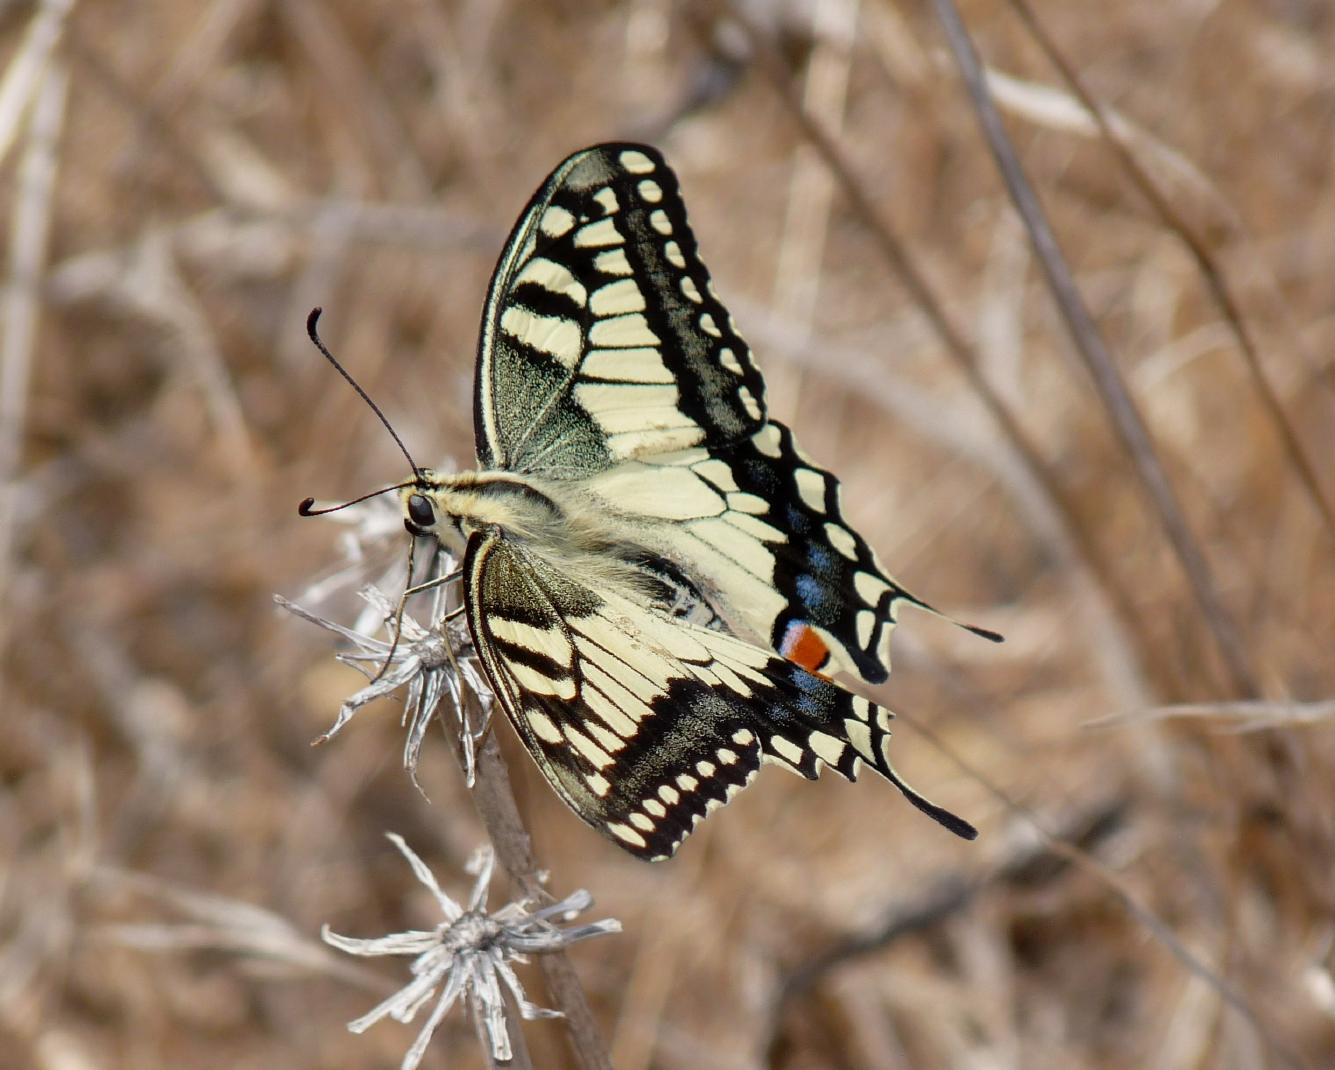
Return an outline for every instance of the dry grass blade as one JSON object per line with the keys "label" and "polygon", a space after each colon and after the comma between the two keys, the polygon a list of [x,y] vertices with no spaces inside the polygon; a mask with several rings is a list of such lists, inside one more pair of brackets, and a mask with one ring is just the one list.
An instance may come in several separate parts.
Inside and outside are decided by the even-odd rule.
{"label": "dry grass blade", "polygon": [[1195,704],[1181,704],[1153,707],[1129,713],[1104,717],[1090,723],[1092,727],[1115,726],[1165,720],[1188,719],[1220,722],[1221,730],[1239,733],[1313,725],[1325,725],[1335,719],[1335,700],[1304,703],[1281,703],[1260,701]]}
{"label": "dry grass blade", "polygon": [[1191,254],[1210,293],[1231,330],[1257,392],[1281,440],[1288,460],[1313,506],[1322,518],[1328,534],[1335,539],[1335,507],[1323,489],[1317,469],[1287,414],[1276,389],[1266,371],[1244,317],[1221,268],[1200,235],[1174,206],[1115,128],[1104,106],[1093,97],[1078,74],[1043,26],[1027,0],[1008,0],[1034,39],[1096,124],[1099,132],[1137,188],[1163,222],[1179,238]]}
{"label": "dry grass blade", "polygon": [[931,0],[948,39],[980,125],[1012,199],[1025,224],[1052,293],[1116,431],[1132,461],[1137,474],[1188,581],[1229,677],[1230,691],[1245,698],[1260,696],[1260,687],[1248,653],[1221,600],[1210,565],[1191,530],[1141,414],[1070,273],[1051,228],[1021,166],[990,95],[976,52],[956,6],[949,0]]}
{"label": "dry grass blade", "polygon": [[[19,466],[23,448],[30,379],[37,335],[40,288],[42,284],[51,228],[58,145],[64,121],[69,79],[64,63],[54,62],[45,69],[36,88],[26,148],[21,162],[18,186],[12,208],[7,269],[0,324],[0,603],[4,603],[10,582],[15,525],[17,520]],[[6,648],[9,621],[6,613],[0,620],[0,655]]]}
{"label": "dry grass blade", "polygon": [[73,0],[44,0],[33,16],[22,41],[11,58],[0,81],[0,162],[5,159],[19,135],[24,118],[48,71],[53,54],[63,35],[66,19],[73,6]]}

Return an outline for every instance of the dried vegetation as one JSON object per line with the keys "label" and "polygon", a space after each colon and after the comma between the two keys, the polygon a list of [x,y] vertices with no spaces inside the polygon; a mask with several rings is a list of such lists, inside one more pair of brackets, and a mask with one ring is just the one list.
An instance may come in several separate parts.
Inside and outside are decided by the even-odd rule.
{"label": "dried vegetation", "polygon": [[[1019,155],[1141,414],[1218,598],[1209,620],[1070,341],[983,141],[930,4],[885,0],[745,5],[775,64],[745,57],[739,36],[662,0],[615,3],[52,0],[0,4],[0,178],[6,259],[0,340],[0,846],[0,1063],[49,1069],[394,1065],[413,1034],[389,1023],[350,1039],[342,1025],[400,981],[335,959],[317,932],[405,930],[431,917],[383,832],[399,831],[443,874],[460,869],[482,834],[448,745],[429,736],[419,772],[429,805],[401,772],[397,708],[367,709],[330,745],[309,748],[360,678],[333,663],[322,635],[274,612],[270,592],[296,594],[338,556],[335,525],[295,517],[300,497],[353,495],[402,476],[402,459],[371,416],[304,340],[305,312],[325,305],[324,333],[419,455],[471,460],[471,370],[481,293],[507,228],[537,181],[570,149],[611,136],[654,139],[677,167],[718,288],[758,351],[775,410],[844,481],[850,516],[910,588],[1009,637],[999,649],[920,614],[904,621],[886,701],[906,714],[896,753],[907,775],[985,830],[978,844],[954,842],[879,783],[806,785],[772,770],[664,866],[626,859],[566,814],[502,726],[520,803],[557,891],[586,886],[627,931],[573,952],[619,1070],[731,1067],[1313,1068],[1335,1064],[1335,666],[1335,532],[1317,505],[1335,493],[1335,171],[1335,13],[1322,2],[1035,4],[1049,34],[1235,299],[1275,397],[1324,491],[1314,494],[1188,245],[1143,196],[1008,2],[970,2],[964,9]],[[897,235],[1029,451],[1026,460],[885,256],[886,227]],[[482,1058],[467,1021],[447,1021],[423,1065],[464,1067]],[[829,138],[866,211],[855,207],[775,86],[782,85]],[[526,1026],[535,1066],[565,1065],[560,1023]],[[1220,652],[1219,627],[1237,631],[1243,666]]]}

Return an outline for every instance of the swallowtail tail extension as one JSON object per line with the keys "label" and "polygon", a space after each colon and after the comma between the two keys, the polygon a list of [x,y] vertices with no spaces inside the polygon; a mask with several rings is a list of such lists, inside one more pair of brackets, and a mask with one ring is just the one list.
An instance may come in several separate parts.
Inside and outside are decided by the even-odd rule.
{"label": "swallowtail tail extension", "polygon": [[901,603],[922,604],[890,578],[868,545],[840,516],[840,484],[801,451],[788,427],[767,418],[764,383],[697,253],[675,177],[657,150],[638,144],[604,144],[577,152],[555,169],[519,218],[495,270],[482,318],[474,394],[477,470],[452,475],[420,470],[400,490],[409,532],[434,538],[462,559],[462,596],[473,641],[497,700],[553,788],[578,816],[634,855],[651,860],[669,858],[707,812],[729,801],[769,761],[813,780],[826,765],[852,781],[864,764],[893,782],[915,806],[961,837],[975,837],[974,827],[911,789],[888,759],[891,714],[832,680],[841,671],[872,685],[887,679],[889,635]]}

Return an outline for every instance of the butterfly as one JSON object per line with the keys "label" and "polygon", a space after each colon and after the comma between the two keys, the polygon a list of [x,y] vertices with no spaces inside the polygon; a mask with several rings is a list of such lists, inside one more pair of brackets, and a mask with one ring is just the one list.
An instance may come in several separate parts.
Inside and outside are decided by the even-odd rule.
{"label": "butterfly", "polygon": [[872,685],[888,678],[890,633],[903,602],[929,608],[892,579],[864,540],[841,518],[839,482],[802,452],[789,429],[767,415],[763,380],[700,260],[674,174],[658,151],[645,145],[611,142],[575,152],[553,171],[522,213],[495,268],[483,312],[474,393],[477,470],[448,474],[419,469],[399,490],[409,532],[434,539],[461,561],[462,601],[475,648],[496,699],[553,789],[581,819],[636,856],[656,861],[670,857],[706,814],[727,802],[769,762],[813,780],[826,765],[852,781],[864,765],[890,780],[912,804],[961,837],[974,838],[974,827],[909,787],[889,762],[891,713],[833,681],[839,671]]}

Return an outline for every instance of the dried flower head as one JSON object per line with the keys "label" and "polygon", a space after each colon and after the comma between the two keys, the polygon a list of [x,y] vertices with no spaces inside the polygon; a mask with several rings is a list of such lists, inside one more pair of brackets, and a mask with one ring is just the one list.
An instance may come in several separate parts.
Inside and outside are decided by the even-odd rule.
{"label": "dried flower head", "polygon": [[477,876],[466,908],[461,906],[441,890],[430,870],[397,834],[387,834],[409,863],[417,879],[430,890],[446,920],[429,931],[412,930],[375,939],[358,939],[337,935],[325,925],[321,936],[332,946],[357,956],[413,955],[411,982],[347,1027],[358,1034],[385,1016],[407,1023],[435,996],[434,1008],[402,1061],[402,1070],[417,1067],[436,1028],[461,995],[466,995],[475,1016],[484,1024],[494,1059],[507,1062],[513,1055],[506,1025],[506,990],[512,995],[524,1019],[559,1017],[561,1013],[530,1004],[510,963],[527,961],[526,955],[559,949],[586,938],[622,930],[615,918],[565,929],[560,926],[591,906],[592,898],[585,889],[535,911],[526,902],[513,902],[490,914],[486,904],[495,855],[490,847],[480,848],[467,868]]}
{"label": "dried flower head", "polygon": [[[349,628],[277,595],[276,603],[295,615],[345,638],[354,648],[337,655],[339,660],[362,671],[370,682],[343,702],[335,722],[318,740],[323,741],[335,736],[362,706],[406,686],[404,720],[407,730],[403,762],[414,781],[421,743],[443,697],[448,694],[454,713],[468,785],[473,786],[475,748],[485,732],[493,698],[480,670],[467,627],[457,611],[446,611],[448,584],[442,584],[431,593],[429,628],[407,613],[397,618],[396,605],[377,587],[365,587],[359,592],[372,614],[369,621]],[[454,561],[441,552],[434,561],[433,577],[448,576]],[[370,630],[385,630],[386,638],[377,638]]]}

